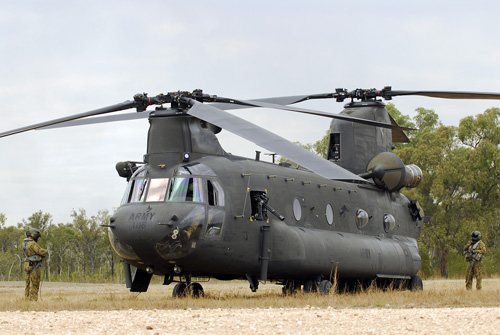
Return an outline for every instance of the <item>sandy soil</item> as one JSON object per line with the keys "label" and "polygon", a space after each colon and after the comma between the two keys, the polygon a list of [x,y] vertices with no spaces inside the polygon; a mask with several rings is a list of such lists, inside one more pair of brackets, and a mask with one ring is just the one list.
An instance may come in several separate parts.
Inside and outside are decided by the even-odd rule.
{"label": "sandy soil", "polygon": [[315,308],[293,309],[232,309],[168,310],[86,311],[29,312],[0,312],[0,333],[5,334],[239,334],[395,334],[500,334],[500,308],[388,309],[336,309],[331,307],[323,309]]}

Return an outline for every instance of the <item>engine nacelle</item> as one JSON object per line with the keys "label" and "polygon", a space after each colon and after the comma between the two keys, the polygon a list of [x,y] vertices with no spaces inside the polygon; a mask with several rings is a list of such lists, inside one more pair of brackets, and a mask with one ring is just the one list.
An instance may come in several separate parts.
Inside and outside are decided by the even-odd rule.
{"label": "engine nacelle", "polygon": [[412,164],[406,166],[398,156],[390,152],[383,152],[371,159],[366,168],[367,173],[363,174],[363,177],[368,178],[372,178],[376,185],[381,188],[384,188],[391,192],[398,191],[404,187],[413,188],[419,185],[422,179],[422,170],[417,166]]}

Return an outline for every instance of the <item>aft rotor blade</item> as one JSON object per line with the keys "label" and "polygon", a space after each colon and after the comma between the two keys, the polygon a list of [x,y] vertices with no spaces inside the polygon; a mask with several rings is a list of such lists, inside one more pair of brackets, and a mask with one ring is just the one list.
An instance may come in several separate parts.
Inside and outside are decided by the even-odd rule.
{"label": "aft rotor blade", "polygon": [[91,116],[100,115],[118,111],[132,108],[137,107],[137,101],[126,101],[121,103],[86,112],[69,116],[48,121],[31,125],[8,131],[0,133],[0,138],[20,133],[53,125],[59,124],[70,121],[85,118]]}
{"label": "aft rotor blade", "polygon": [[364,179],[333,163],[320,157],[309,151],[281,137],[254,124],[224,111],[218,108],[192,100],[193,104],[187,113],[233,133],[254,143],[266,149],[276,153],[328,179],[357,181],[367,182]]}
{"label": "aft rotor blade", "polygon": [[454,99],[485,99],[500,100],[500,93],[488,92],[471,92],[449,91],[398,91],[390,90],[390,96],[394,96],[415,95],[431,97],[437,98]]}
{"label": "aft rotor blade", "polygon": [[[253,108],[247,104],[254,105],[254,102],[262,102],[275,104],[282,105],[288,105],[297,103],[311,99],[311,95],[299,95],[297,96],[287,96],[267,98],[257,99],[253,99],[245,101],[241,100],[236,100],[232,103],[227,103],[221,102],[211,103],[210,105],[217,108],[224,110],[228,110],[248,108]],[[240,102],[244,102],[244,104],[239,104]]]}
{"label": "aft rotor blade", "polygon": [[302,113],[327,117],[341,120],[351,122],[392,129],[403,130],[415,130],[415,129],[392,124],[369,120],[353,117],[346,115],[339,114],[335,114],[314,110],[276,104],[253,100],[249,101],[243,101],[239,100],[244,103],[252,104],[258,107],[270,108],[284,110]]}

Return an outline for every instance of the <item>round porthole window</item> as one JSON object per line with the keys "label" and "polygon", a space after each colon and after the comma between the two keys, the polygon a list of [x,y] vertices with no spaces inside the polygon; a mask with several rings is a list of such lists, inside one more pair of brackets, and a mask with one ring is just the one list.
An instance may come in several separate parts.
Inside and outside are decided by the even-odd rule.
{"label": "round porthole window", "polygon": [[390,214],[385,214],[383,218],[383,224],[385,232],[389,232],[393,230],[394,229],[396,224],[395,222],[395,218]]}
{"label": "round porthole window", "polygon": [[334,214],[332,206],[329,204],[327,204],[326,207],[326,214],[325,212],[327,223],[332,226],[334,218]]}
{"label": "round porthole window", "polygon": [[369,220],[369,216],[367,212],[366,211],[362,209],[358,209],[356,212],[356,224],[359,229],[361,229],[367,225]]}
{"label": "round porthole window", "polygon": [[295,198],[293,202],[293,213],[296,220],[298,221],[301,219],[302,213],[302,209],[300,201],[298,198]]}

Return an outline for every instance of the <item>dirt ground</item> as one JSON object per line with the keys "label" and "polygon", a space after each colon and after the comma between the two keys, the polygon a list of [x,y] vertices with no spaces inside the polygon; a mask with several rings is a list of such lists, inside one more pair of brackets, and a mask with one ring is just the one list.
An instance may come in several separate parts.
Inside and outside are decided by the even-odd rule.
{"label": "dirt ground", "polygon": [[[500,334],[500,304],[496,298],[500,293],[500,279],[485,280],[484,294],[477,305],[470,301],[475,291],[466,294],[463,285],[463,280],[425,281],[426,301],[438,299],[438,304],[429,305],[416,301],[414,307],[405,303],[389,305],[382,301],[386,295],[375,295],[375,299],[381,299],[381,303],[369,304],[375,308],[327,306],[315,308],[313,304],[304,304],[299,308],[260,307],[246,308],[223,308],[216,307],[212,304],[221,301],[216,290],[229,290],[246,299],[252,300],[247,283],[222,284],[206,284],[207,291],[212,293],[209,308],[189,308],[203,304],[203,300],[177,301],[175,307],[150,309],[137,308],[141,298],[147,303],[139,306],[163,306],[159,302],[173,300],[165,294],[165,287],[153,284],[148,295],[119,299],[130,294],[120,285],[53,283],[44,283],[44,299],[40,302],[26,306],[23,296],[23,282],[0,282],[0,305],[10,299],[14,308],[4,307],[0,315],[0,334],[181,334],[340,334],[480,334]],[[121,304],[132,301],[133,309],[105,308],[105,300],[114,298]],[[439,294],[444,290],[457,297],[456,307],[440,307],[439,302],[448,296]],[[280,291],[280,286],[262,287],[261,298],[252,298],[259,301]],[[67,303],[73,300],[83,301],[81,310]],[[457,303],[464,299],[470,302],[469,307],[463,308]],[[85,301],[97,300],[100,307],[94,308]],[[395,299],[404,299],[407,294],[394,294]],[[277,303],[295,301],[277,297]],[[421,308],[421,306],[435,306],[440,308]],[[485,297],[495,297],[492,301]],[[446,306],[455,306],[454,299],[453,303]]]}
{"label": "dirt ground", "polygon": [[437,334],[500,334],[500,307],[496,308],[391,309],[384,308],[376,309],[337,309],[330,307],[325,309],[315,308],[285,309],[237,309],[163,310],[91,311],[23,312],[0,312],[0,330],[2,334]]}

